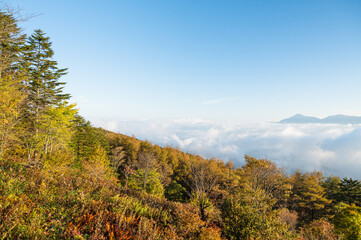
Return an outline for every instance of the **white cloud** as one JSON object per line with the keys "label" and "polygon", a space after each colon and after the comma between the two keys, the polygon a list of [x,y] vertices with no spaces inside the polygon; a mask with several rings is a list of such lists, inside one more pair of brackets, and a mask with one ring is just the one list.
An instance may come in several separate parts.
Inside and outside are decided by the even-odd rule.
{"label": "white cloud", "polygon": [[202,155],[207,158],[214,157],[220,158],[226,161],[231,160],[238,166],[243,164],[243,155],[247,154],[259,158],[266,158],[275,162],[280,166],[292,171],[298,168],[309,171],[321,170],[327,175],[331,174],[356,178],[361,178],[361,125],[313,124],[289,124],[267,123],[244,124],[232,123],[225,124],[197,119],[179,119],[181,120],[157,121],[144,120],[136,121],[106,120],[96,121],[96,125],[105,127],[111,130],[129,135],[133,134],[140,139],[147,139],[162,146],[167,145],[177,146],[184,151]]}

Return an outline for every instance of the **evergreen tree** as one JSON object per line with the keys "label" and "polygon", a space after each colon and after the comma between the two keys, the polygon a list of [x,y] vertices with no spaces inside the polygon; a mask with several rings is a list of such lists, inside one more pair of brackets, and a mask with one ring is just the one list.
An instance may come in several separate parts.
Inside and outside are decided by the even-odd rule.
{"label": "evergreen tree", "polygon": [[64,83],[59,81],[60,77],[66,74],[66,69],[58,69],[56,61],[52,60],[54,53],[51,47],[51,43],[49,40],[41,30],[35,30],[34,34],[32,34],[27,43],[23,56],[24,61],[23,64],[23,69],[28,76],[28,97],[27,101],[28,113],[34,118],[35,124],[35,130],[38,131],[38,126],[36,125],[40,122],[41,114],[52,105],[59,105],[61,102],[70,98],[70,94],[64,94],[62,91]]}
{"label": "evergreen tree", "polygon": [[360,181],[352,179],[353,178],[345,178],[341,179],[338,177],[329,177],[324,181],[323,186],[325,188],[327,195],[328,198],[332,200],[333,205],[335,205],[341,202],[349,204],[354,204],[358,206],[361,206],[361,185]]}
{"label": "evergreen tree", "polygon": [[2,79],[6,73],[14,74],[13,73],[19,63],[20,54],[25,40],[25,35],[21,31],[17,24],[18,24],[18,20],[15,18],[13,13],[9,11],[6,11],[0,8],[0,79]]}
{"label": "evergreen tree", "polygon": [[92,155],[93,155],[94,149],[100,146],[107,151],[109,150],[109,146],[106,137],[103,132],[99,129],[92,127],[90,122],[85,120],[82,116],[76,115],[74,121],[74,133],[72,137],[72,143],[71,145],[75,153],[77,160],[89,160]]}
{"label": "evergreen tree", "polygon": [[322,184],[323,188],[325,189],[326,195],[328,199],[332,200],[332,204],[335,204],[339,201],[337,200],[340,192],[340,183],[341,181],[339,177],[335,176],[329,176],[329,177],[325,179],[325,180]]}
{"label": "evergreen tree", "polygon": [[17,68],[20,58],[21,47],[26,37],[21,32],[20,28],[17,25],[17,21],[11,12],[7,11],[2,11],[0,8],[0,158],[10,145],[10,142],[16,140],[17,132],[15,127],[18,122],[19,112],[21,103],[24,98],[24,94],[21,83],[23,79]]}
{"label": "evergreen tree", "polygon": [[352,179],[353,178],[343,178],[339,184],[339,190],[340,190],[337,195],[337,198],[338,202],[343,202],[349,204],[354,204],[358,206],[361,206],[361,185],[360,181]]}
{"label": "evergreen tree", "polygon": [[[66,69],[58,69],[57,62],[52,59],[54,54],[48,37],[40,30],[35,30],[34,34],[30,36],[24,49],[22,67],[23,72],[26,74],[28,79],[26,83],[27,95],[25,110],[24,112],[25,126],[28,130],[29,135],[25,137],[25,144],[28,151],[28,156],[29,160],[37,154],[42,155],[49,153],[49,146],[50,134],[54,139],[54,132],[57,133],[58,137],[67,136],[67,141],[70,141],[70,134],[64,134],[66,130],[69,130],[70,123],[74,116],[74,105],[67,105],[66,100],[70,99],[70,94],[64,94],[62,90],[65,83],[59,81],[60,77],[66,74]],[[63,116],[57,116],[59,119],[64,118],[68,120],[65,122],[61,125],[52,124],[48,121],[54,120],[55,112]],[[63,133],[56,131],[56,127],[63,127]],[[58,111],[58,107],[66,110],[64,111]]]}

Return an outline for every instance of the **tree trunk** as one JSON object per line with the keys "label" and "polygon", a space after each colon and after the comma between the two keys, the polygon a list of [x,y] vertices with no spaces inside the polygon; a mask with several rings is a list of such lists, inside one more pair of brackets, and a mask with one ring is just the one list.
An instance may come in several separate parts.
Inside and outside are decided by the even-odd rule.
{"label": "tree trunk", "polygon": [[146,188],[147,175],[148,174],[144,173],[143,180],[143,190],[147,189]]}
{"label": "tree trunk", "polygon": [[201,204],[200,203],[200,207],[201,219],[202,221],[206,221],[205,210],[204,206]]}

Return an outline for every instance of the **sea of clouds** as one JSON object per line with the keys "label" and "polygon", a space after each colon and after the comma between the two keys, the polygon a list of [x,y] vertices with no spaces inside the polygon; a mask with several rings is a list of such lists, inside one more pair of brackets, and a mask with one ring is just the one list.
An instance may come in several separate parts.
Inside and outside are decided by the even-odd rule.
{"label": "sea of clouds", "polygon": [[223,123],[193,119],[167,120],[160,121],[144,120],[130,121],[122,120],[98,119],[93,121],[94,125],[102,127],[109,130],[128,135],[135,135],[138,139],[150,141],[161,146],[170,145],[174,147],[178,147],[182,150],[208,158],[215,157],[225,161],[232,160],[236,166],[242,166],[245,154],[258,158],[265,158],[273,161],[290,172],[298,168],[304,171],[322,170],[325,175],[337,175],[341,177],[349,177],[361,179],[361,125],[321,124],[292,124],[270,123],[254,123],[250,124],[238,123]]}

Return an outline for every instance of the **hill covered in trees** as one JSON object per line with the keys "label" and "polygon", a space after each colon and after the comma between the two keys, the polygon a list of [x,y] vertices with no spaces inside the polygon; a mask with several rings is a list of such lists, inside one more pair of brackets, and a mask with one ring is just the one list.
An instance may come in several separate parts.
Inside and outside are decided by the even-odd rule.
{"label": "hill covered in trees", "polygon": [[0,239],[7,239],[361,239],[361,183],[355,179],[332,177],[325,178],[321,172],[296,172],[288,174],[271,161],[245,156],[245,164],[237,169],[230,161],[226,163],[219,159],[207,159],[169,147],[161,147],[150,142],[92,127],[90,123],[80,116],[74,104],[69,104],[70,95],[63,92],[62,76],[66,73],[66,69],[60,69],[54,59],[49,36],[37,29],[30,37],[22,34],[16,18],[12,12],[2,9],[0,13]]}

